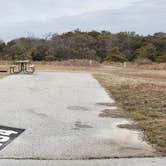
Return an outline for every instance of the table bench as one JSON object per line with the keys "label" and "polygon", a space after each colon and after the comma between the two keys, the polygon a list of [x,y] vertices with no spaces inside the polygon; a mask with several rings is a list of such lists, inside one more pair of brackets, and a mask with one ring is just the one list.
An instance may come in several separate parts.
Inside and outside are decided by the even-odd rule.
{"label": "table bench", "polygon": [[24,73],[31,74],[35,72],[35,66],[34,65],[30,65],[30,61],[28,60],[20,60],[18,61],[14,61],[13,65],[10,66],[10,74],[14,74],[23,72]]}

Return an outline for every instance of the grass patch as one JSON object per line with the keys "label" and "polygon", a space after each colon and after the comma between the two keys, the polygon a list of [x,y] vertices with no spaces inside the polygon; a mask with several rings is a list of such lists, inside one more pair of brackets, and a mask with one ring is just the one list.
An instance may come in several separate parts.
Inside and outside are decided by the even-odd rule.
{"label": "grass patch", "polygon": [[5,73],[0,73],[0,78],[2,78],[8,75]]}
{"label": "grass patch", "polygon": [[116,103],[97,103],[97,105],[101,105],[110,107],[115,106],[116,106]]}
{"label": "grass patch", "polygon": [[126,116],[123,111],[122,113],[122,110],[116,110],[112,109],[114,110],[110,109],[106,109],[102,111],[99,115],[101,117],[105,117],[118,118],[125,118]]}
{"label": "grass patch", "polygon": [[[161,85],[154,84],[144,81],[142,82],[138,80],[132,79],[134,80],[130,80],[126,77],[123,77],[123,74],[120,75],[112,73],[100,73],[94,75],[96,79],[100,80],[99,81],[114,98],[115,100],[126,113],[126,114],[130,119],[135,121],[138,127],[134,127],[140,129],[144,134],[144,139],[150,143],[160,152],[165,156],[166,154],[166,90],[165,88],[160,86]],[[129,127],[125,125],[121,126],[119,127]]]}
{"label": "grass patch", "polygon": [[123,128],[131,130],[138,130],[138,126],[135,124],[119,124],[118,126],[119,128]]}

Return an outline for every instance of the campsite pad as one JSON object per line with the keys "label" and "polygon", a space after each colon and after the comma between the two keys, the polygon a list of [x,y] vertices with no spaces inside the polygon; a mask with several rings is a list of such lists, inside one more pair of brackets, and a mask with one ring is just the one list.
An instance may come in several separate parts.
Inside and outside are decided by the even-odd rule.
{"label": "campsite pad", "polygon": [[11,159],[94,159],[101,159],[115,157],[149,156],[153,155],[153,149],[146,143],[141,140],[141,135],[139,132],[125,129],[118,128],[117,125],[120,124],[129,123],[128,120],[121,118],[104,118],[99,116],[99,115],[103,109],[110,108],[105,106],[96,104],[97,103],[112,103],[114,102],[100,85],[90,74],[82,73],[43,72],[30,75],[21,75],[23,74],[9,76],[0,80],[0,104],[1,108],[0,113],[0,126],[6,126],[21,129],[25,129],[25,131],[0,151],[0,158]]}

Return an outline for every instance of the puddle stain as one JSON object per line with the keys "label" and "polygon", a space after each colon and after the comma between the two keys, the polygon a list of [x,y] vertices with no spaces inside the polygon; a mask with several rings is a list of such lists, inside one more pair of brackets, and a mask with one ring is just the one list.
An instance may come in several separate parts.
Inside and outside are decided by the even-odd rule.
{"label": "puddle stain", "polygon": [[68,106],[67,108],[68,110],[81,111],[88,111],[91,110],[87,107],[81,106]]}
{"label": "puddle stain", "polygon": [[86,124],[79,121],[76,121],[74,125],[76,126],[72,129],[76,130],[85,129],[90,129],[94,127],[91,126]]}
{"label": "puddle stain", "polygon": [[46,114],[37,112],[33,109],[28,109],[28,113],[29,112],[36,115],[41,117],[48,118],[48,116]]}

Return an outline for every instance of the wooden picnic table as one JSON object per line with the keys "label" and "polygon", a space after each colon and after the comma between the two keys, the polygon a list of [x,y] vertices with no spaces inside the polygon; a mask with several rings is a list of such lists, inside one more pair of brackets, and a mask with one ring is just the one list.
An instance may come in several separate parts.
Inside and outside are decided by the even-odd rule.
{"label": "wooden picnic table", "polygon": [[[10,73],[13,74],[22,72],[25,73],[32,73],[36,70],[35,69],[34,65],[28,65],[30,64],[30,60],[16,60],[16,62],[15,60],[13,64],[15,65],[10,66]],[[15,70],[16,69],[18,70]]]}
{"label": "wooden picnic table", "polygon": [[17,60],[19,61],[15,61],[14,64],[19,65],[19,72],[26,72],[27,70],[27,65],[31,63],[30,62],[29,60]]}

